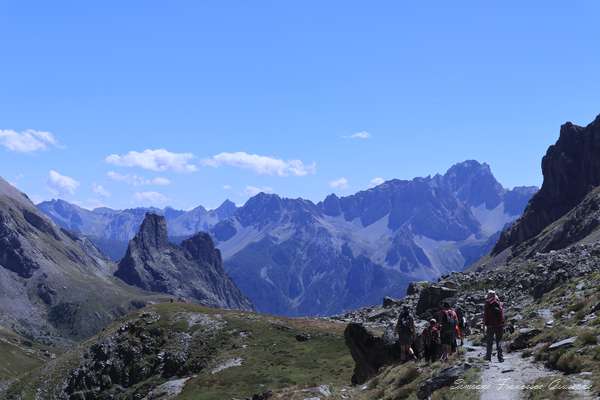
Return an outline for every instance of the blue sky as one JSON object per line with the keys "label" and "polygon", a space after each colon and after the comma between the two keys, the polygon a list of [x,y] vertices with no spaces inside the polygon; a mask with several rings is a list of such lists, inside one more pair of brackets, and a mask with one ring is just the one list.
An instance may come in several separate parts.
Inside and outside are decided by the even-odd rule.
{"label": "blue sky", "polygon": [[431,2],[426,5],[404,2],[176,1],[80,2],[0,2],[0,174],[38,201],[58,196],[91,207],[102,204],[119,208],[150,204],[189,208],[201,204],[213,208],[227,197],[240,204],[259,188],[288,196],[319,200],[329,193],[349,194],[368,187],[373,179],[409,178],[442,172],[455,162],[470,159],[488,162],[497,178],[506,186],[541,184],[540,160],[547,147],[555,141],[563,121],[587,124],[600,112],[599,3],[595,1],[467,2]]}

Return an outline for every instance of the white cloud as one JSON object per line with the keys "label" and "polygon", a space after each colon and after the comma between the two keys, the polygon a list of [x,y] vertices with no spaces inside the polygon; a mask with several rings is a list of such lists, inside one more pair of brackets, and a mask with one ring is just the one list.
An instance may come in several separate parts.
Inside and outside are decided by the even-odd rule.
{"label": "white cloud", "polygon": [[344,177],[342,177],[340,178],[329,182],[330,187],[336,189],[344,189],[348,188],[348,180]]}
{"label": "white cloud", "polygon": [[192,172],[197,170],[196,166],[189,162],[195,157],[190,153],[176,153],[170,152],[164,149],[147,149],[141,152],[131,151],[123,155],[112,154],[106,157],[105,161],[110,164],[126,167],[137,167],[153,171],[165,171],[170,170],[178,172]]}
{"label": "white cloud", "polygon": [[9,150],[17,152],[26,153],[44,150],[52,146],[59,146],[54,136],[49,132],[31,130],[27,130],[20,133],[13,130],[0,130],[0,144]]}
{"label": "white cloud", "polygon": [[171,185],[171,181],[168,178],[162,177],[157,177],[150,179],[149,184],[161,186]]}
{"label": "white cloud", "polygon": [[110,170],[107,174],[108,177],[114,181],[123,182],[133,186],[151,185],[164,186],[168,185],[172,182],[167,178],[161,177],[157,177],[150,179],[145,178],[134,174],[121,174]]}
{"label": "white cloud", "polygon": [[92,185],[92,191],[96,194],[102,197],[106,197],[105,198],[112,196],[110,195],[112,194],[101,185],[94,183]]}
{"label": "white cloud", "polygon": [[97,208],[104,207],[108,207],[105,203],[100,200],[96,199],[88,199],[85,201],[80,201],[74,200],[73,203],[82,208],[90,210],[93,210]]}
{"label": "white cloud", "polygon": [[365,131],[360,131],[348,136],[345,136],[345,138],[354,139],[366,140],[371,138],[371,134],[369,132]]}
{"label": "white cloud", "polygon": [[385,182],[384,178],[380,177],[376,177],[372,179],[371,179],[369,187],[374,187],[379,185]]}
{"label": "white cloud", "polygon": [[269,187],[259,187],[248,185],[250,186],[246,186],[245,191],[246,195],[247,195],[251,197],[256,195],[262,192],[267,193],[272,193],[273,189]]}
{"label": "white cloud", "polygon": [[251,170],[258,174],[266,175],[289,176],[287,175],[302,176],[316,173],[316,165],[314,162],[307,165],[300,160],[284,160],[268,156],[265,156],[243,152],[224,152],[216,155],[211,158],[203,160],[203,164],[212,167],[218,167],[224,165]]}
{"label": "white cloud", "polygon": [[54,170],[49,170],[48,184],[52,192],[57,195],[67,193],[73,195],[80,184],[79,182],[72,178],[61,174]]}
{"label": "white cloud", "polygon": [[225,185],[223,185],[223,189],[226,190],[231,190],[232,188],[232,186],[227,184]]}
{"label": "white cloud", "polygon": [[152,191],[145,192],[137,192],[133,195],[136,202],[142,205],[155,206],[160,206],[166,204],[168,200],[166,196],[160,193]]}

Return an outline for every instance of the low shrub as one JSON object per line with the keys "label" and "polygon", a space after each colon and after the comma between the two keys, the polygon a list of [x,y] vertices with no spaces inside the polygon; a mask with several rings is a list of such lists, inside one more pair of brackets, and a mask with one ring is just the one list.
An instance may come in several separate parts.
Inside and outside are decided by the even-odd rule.
{"label": "low shrub", "polygon": [[596,335],[596,334],[591,331],[585,331],[581,333],[580,333],[578,337],[578,339],[582,344],[583,345],[594,345],[598,344],[598,339]]}
{"label": "low shrub", "polygon": [[572,350],[561,355],[558,359],[556,363],[556,369],[557,369],[568,374],[581,372],[581,368],[583,361],[582,357],[576,354]]}

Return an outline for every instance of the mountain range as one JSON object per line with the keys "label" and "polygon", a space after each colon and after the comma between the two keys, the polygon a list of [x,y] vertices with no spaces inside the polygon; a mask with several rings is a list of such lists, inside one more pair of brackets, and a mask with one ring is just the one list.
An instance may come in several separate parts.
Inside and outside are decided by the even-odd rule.
{"label": "mountain range", "polygon": [[213,210],[208,210],[201,206],[188,211],[178,210],[168,207],[163,209],[142,207],[122,210],[115,210],[105,207],[89,210],[60,199],[49,200],[38,204],[38,208],[60,226],[74,233],[87,237],[107,256],[114,261],[120,260],[124,255],[127,249],[128,243],[136,234],[147,212],[156,213],[165,217],[172,241],[178,242],[199,232],[208,230],[218,222],[233,215],[237,207],[233,202],[226,200],[217,208]]}
{"label": "mountain range", "polygon": [[146,209],[112,210],[105,208],[86,210],[61,200],[41,203],[37,206],[60,226],[87,237],[108,256],[117,259],[123,256],[127,241],[133,237],[148,210],[164,216],[172,241],[177,243],[201,230],[209,231],[222,253],[226,271],[259,311],[283,315],[327,315],[378,302],[384,295],[401,296],[410,281],[436,278],[451,271],[461,270],[489,252],[504,227],[519,217],[532,195],[538,190],[534,187],[518,187],[511,190],[505,189],[494,177],[488,165],[471,160],[454,165],[445,174],[407,180],[391,180],[373,188],[340,198],[333,194],[316,204],[308,200],[283,198],[274,194],[261,193],[251,198],[239,209],[229,200],[211,212],[200,206],[190,211]]}

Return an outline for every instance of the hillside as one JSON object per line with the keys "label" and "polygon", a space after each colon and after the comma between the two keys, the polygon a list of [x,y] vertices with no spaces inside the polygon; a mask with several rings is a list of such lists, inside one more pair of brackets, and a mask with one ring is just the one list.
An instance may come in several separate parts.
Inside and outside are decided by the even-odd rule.
{"label": "hillside", "polygon": [[27,337],[44,338],[51,341],[84,338],[94,334],[117,317],[123,315],[129,311],[143,306],[154,297],[121,282],[112,276],[116,266],[103,258],[92,245],[84,239],[80,239],[61,229],[37,210],[28,198],[5,181],[0,178],[0,325]]}
{"label": "hillside", "polygon": [[324,392],[333,394],[332,399],[342,399],[343,390],[348,390],[353,363],[343,341],[343,325],[323,321],[283,319],[242,312],[218,310],[182,303],[165,303],[147,308],[120,320],[97,336],[86,341],[39,369],[32,372],[10,388],[6,395],[7,399],[33,399],[36,393],[42,393],[45,398],[110,398],[120,399],[136,397],[162,398],[157,394],[163,391],[171,392],[180,399],[217,400],[233,398],[246,398],[272,391],[274,398],[294,400]]}

